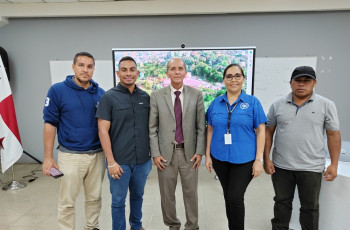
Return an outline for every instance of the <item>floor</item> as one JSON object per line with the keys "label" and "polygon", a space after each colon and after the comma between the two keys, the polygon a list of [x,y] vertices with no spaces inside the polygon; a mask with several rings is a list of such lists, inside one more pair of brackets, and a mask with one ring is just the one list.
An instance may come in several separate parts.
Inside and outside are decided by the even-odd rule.
{"label": "floor", "polygon": [[[58,229],[56,217],[57,217],[57,205],[59,184],[59,180],[44,176],[40,171],[33,171],[42,169],[40,164],[15,164],[15,170],[16,180],[21,181],[27,181],[26,187],[19,190],[0,190],[0,230],[54,230]],[[199,169],[199,225],[201,230],[228,230],[222,191],[219,181],[214,179],[214,174],[209,174],[202,164]],[[270,178],[271,177],[263,173],[261,176],[253,180],[249,186],[245,196],[246,212],[246,218],[245,222],[246,230],[266,230],[271,229],[270,220],[272,216],[273,200],[273,190]],[[146,230],[167,230],[162,221],[159,190],[158,185],[156,169],[154,165],[146,185],[144,198],[143,211],[143,225]],[[110,208],[111,198],[109,190],[109,182],[106,176],[103,185],[103,201],[100,219],[100,230],[111,229],[111,219]],[[76,229],[83,229],[85,221],[82,192],[78,199],[76,207]],[[177,208],[179,218],[184,225],[185,219],[184,208],[180,183],[178,183],[177,193]],[[0,173],[1,185],[2,187],[13,179],[10,169],[4,174]],[[35,177],[39,177],[30,183],[28,180]],[[23,176],[36,174],[33,176],[23,178]],[[128,201],[126,211],[128,214]]]}

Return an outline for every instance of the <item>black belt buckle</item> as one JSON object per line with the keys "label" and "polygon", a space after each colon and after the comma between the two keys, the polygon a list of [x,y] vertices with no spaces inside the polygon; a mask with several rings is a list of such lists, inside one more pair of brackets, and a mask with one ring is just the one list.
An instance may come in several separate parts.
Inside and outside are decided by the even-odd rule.
{"label": "black belt buckle", "polygon": [[182,143],[180,144],[174,144],[174,148],[175,150],[178,149],[183,149],[184,148],[184,144]]}

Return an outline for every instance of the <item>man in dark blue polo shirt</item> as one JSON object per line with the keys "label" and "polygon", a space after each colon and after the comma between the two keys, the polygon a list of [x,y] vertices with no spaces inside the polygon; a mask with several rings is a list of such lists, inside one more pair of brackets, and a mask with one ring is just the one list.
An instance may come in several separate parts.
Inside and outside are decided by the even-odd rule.
{"label": "man in dark blue polo shirt", "polygon": [[149,105],[150,98],[148,94],[136,86],[135,83],[139,74],[135,60],[127,55],[120,60],[117,74],[120,80],[117,86],[106,92],[100,100],[96,115],[98,119],[99,136],[104,150],[107,161],[108,175],[110,182],[110,189],[112,196],[112,220],[113,230],[126,230],[125,209],[125,201],[128,189],[130,190],[130,213],[129,222],[132,230],[142,230],[142,206],[145,183],[148,175],[151,169],[151,163],[149,149],[148,124],[150,104]]}

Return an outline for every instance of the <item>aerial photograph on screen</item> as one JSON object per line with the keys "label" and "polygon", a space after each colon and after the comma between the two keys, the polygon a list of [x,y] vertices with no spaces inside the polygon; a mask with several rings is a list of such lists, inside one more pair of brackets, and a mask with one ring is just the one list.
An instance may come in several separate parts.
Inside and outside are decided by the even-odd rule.
{"label": "aerial photograph on screen", "polygon": [[175,57],[179,57],[185,61],[187,68],[187,74],[184,80],[185,84],[198,89],[203,93],[205,108],[207,109],[213,99],[225,92],[225,87],[223,83],[223,74],[225,67],[232,63],[240,64],[243,68],[246,78],[243,88],[247,94],[252,94],[251,89],[252,89],[254,57],[254,49],[202,49],[180,50],[121,50],[113,49],[113,58],[115,83],[117,84],[119,80],[117,76],[118,64],[119,60],[125,56],[130,56],[134,58],[137,63],[140,74],[137,84],[140,88],[151,94],[151,92],[169,85],[171,80],[166,76],[166,65],[169,59]]}

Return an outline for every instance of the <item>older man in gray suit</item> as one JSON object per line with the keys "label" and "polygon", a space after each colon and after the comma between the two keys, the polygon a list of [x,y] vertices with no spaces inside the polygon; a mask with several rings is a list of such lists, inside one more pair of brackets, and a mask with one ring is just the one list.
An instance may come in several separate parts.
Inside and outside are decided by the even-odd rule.
{"label": "older man in gray suit", "polygon": [[178,173],[180,174],[186,214],[187,221],[185,225],[185,229],[199,229],[198,220],[198,197],[197,193],[198,181],[198,168],[201,162],[202,156],[205,152],[205,119],[203,99],[202,95],[200,91],[183,84],[183,81],[187,73],[184,61],[179,58],[172,58],[167,65],[167,75],[171,81],[170,85],[154,92],[151,96],[151,103],[149,124],[150,146],[153,160],[158,169],[158,176],[161,198],[161,204],[164,224],[168,226],[170,230],[179,230],[182,222],[177,218],[176,209],[175,193]]}

